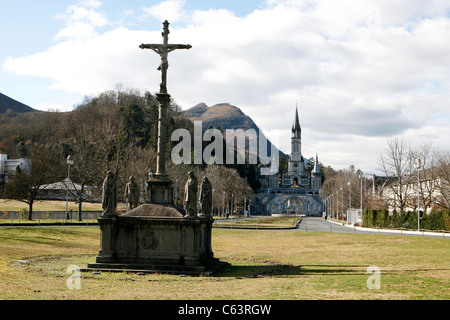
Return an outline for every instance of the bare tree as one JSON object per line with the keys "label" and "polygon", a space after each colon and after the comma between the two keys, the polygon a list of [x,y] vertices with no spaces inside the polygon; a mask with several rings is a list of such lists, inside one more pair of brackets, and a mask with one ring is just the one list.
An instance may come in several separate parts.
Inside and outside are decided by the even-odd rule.
{"label": "bare tree", "polygon": [[85,188],[97,186],[103,177],[100,169],[102,161],[97,151],[95,131],[93,129],[96,124],[96,117],[92,110],[88,108],[78,108],[73,112],[69,136],[67,143],[69,145],[71,154],[74,158],[74,162],[71,166],[71,177],[70,181],[64,181],[72,197],[78,204],[78,220],[81,221],[82,217],[82,205],[84,201],[93,200],[92,196],[88,196]]}
{"label": "bare tree", "polygon": [[[415,195],[417,191],[419,195],[421,209],[425,212],[436,202],[436,192],[438,189],[438,172],[437,167],[438,151],[432,147],[432,142],[425,142],[410,151],[410,157],[411,167],[414,172],[410,174],[410,183],[417,186]],[[417,208],[417,196],[415,196],[409,199],[410,207]],[[417,159],[420,159],[421,167],[417,169],[412,163]],[[420,182],[418,184],[418,178],[419,178]],[[417,177],[418,173],[419,177]]]}
{"label": "bare tree", "polygon": [[58,161],[58,157],[52,149],[46,145],[41,145],[37,144],[33,146],[31,153],[31,162],[29,166],[21,170],[17,170],[15,175],[11,178],[7,180],[4,193],[7,198],[18,200],[28,204],[29,208],[28,213],[28,220],[32,220],[33,209],[33,205],[39,193],[41,186],[53,182],[52,180],[57,176]]}
{"label": "bare tree", "polygon": [[439,179],[439,185],[438,187],[439,191],[439,195],[436,200],[436,204],[440,207],[447,209],[450,209],[450,152],[441,152],[438,156],[436,162],[436,174]]}
{"label": "bare tree", "polygon": [[387,199],[392,206],[398,208],[402,211],[405,209],[408,203],[410,195],[409,189],[412,187],[408,180],[411,172],[410,150],[406,145],[403,138],[393,137],[395,138],[388,139],[386,148],[379,154],[379,165],[382,172],[388,177],[395,177],[395,183],[387,185],[390,194]]}

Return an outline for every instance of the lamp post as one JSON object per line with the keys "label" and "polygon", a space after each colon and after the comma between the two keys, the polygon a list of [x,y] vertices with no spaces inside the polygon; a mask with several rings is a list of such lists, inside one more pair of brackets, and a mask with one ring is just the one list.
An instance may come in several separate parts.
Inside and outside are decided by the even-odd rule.
{"label": "lamp post", "polygon": [[243,207],[243,212],[244,216],[247,216],[248,215],[247,210],[247,200],[244,196]]}
{"label": "lamp post", "polygon": [[175,181],[175,200],[174,198],[175,205],[178,205],[178,176],[176,176]]}
{"label": "lamp post", "polygon": [[362,185],[363,187],[363,178],[362,174],[359,175],[360,183],[360,207],[361,211],[360,209],[361,218],[362,218],[363,202]]}
{"label": "lamp post", "polygon": [[342,184],[340,189],[341,191],[341,195],[342,203],[341,201],[342,205],[341,203],[342,215],[342,221],[343,219],[344,210],[343,207],[344,209],[343,205],[344,207],[343,189]]}
{"label": "lamp post", "polygon": [[350,179],[348,183],[349,189],[349,209],[350,211],[352,207],[351,204],[351,181]]}
{"label": "lamp post", "polygon": [[72,154],[67,156],[68,172],[66,180],[66,210],[65,221],[67,224],[68,214],[68,205],[69,191],[70,173],[70,165],[73,165],[74,163]]}
{"label": "lamp post", "polygon": [[331,194],[329,209],[330,207],[330,215],[331,219],[333,217],[334,201],[334,194]]}
{"label": "lamp post", "polygon": [[417,209],[418,218],[417,216],[418,222],[418,231],[420,231],[420,179],[419,170],[421,167],[421,161],[418,157],[415,161],[415,167],[417,170],[418,183],[417,187],[418,197],[418,211]]}
{"label": "lamp post", "polygon": [[338,219],[338,213],[339,207],[338,202],[339,198],[338,193],[338,189],[336,192],[336,213],[335,217],[337,221]]}
{"label": "lamp post", "polygon": [[331,198],[330,201],[331,199],[330,206],[330,216],[332,217],[333,210],[334,206],[334,194],[331,194]]}
{"label": "lamp post", "polygon": [[326,213],[326,217],[327,219],[330,211],[330,197],[327,197],[326,202],[326,210],[325,208]]}
{"label": "lamp post", "polygon": [[225,217],[225,191],[223,191],[223,205],[222,216]]}
{"label": "lamp post", "polygon": [[331,209],[332,195],[329,195],[328,200],[328,215],[332,214],[331,213]]}
{"label": "lamp post", "polygon": [[232,195],[231,206],[230,211],[231,209],[230,215],[233,216],[234,214],[234,193],[230,194]]}
{"label": "lamp post", "polygon": [[213,186],[212,190],[211,203],[212,201],[211,206],[211,216],[214,216],[214,195],[215,189]]}

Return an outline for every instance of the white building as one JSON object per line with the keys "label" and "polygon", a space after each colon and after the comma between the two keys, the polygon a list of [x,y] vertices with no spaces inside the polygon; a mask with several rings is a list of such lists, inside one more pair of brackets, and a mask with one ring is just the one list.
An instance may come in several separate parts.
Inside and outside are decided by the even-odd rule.
{"label": "white building", "polygon": [[22,158],[16,159],[8,159],[8,155],[6,154],[0,154],[0,175],[5,175],[6,177],[14,175],[16,171],[17,167],[19,167],[22,171],[26,170],[25,171],[29,169],[31,164],[31,160],[29,159]]}
{"label": "white building", "polygon": [[404,177],[401,186],[396,180],[382,189],[381,195],[387,202],[389,207],[388,208],[391,213],[395,210],[400,211],[400,205],[403,201],[403,211],[416,211],[419,206],[421,211],[423,212],[426,206],[427,212],[425,213],[430,213],[433,208],[442,202],[442,192],[446,192],[447,188],[445,186],[449,184],[442,184],[442,179],[438,176],[436,168],[431,168],[420,171],[418,177],[416,172]]}

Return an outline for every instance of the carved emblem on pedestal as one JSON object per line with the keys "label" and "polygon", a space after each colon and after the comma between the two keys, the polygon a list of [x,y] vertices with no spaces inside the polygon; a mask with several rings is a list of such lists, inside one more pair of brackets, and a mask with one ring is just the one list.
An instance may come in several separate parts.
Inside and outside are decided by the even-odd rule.
{"label": "carved emblem on pedestal", "polygon": [[142,239],[142,245],[144,249],[155,249],[158,245],[158,239],[154,237],[154,232],[152,231],[146,231]]}

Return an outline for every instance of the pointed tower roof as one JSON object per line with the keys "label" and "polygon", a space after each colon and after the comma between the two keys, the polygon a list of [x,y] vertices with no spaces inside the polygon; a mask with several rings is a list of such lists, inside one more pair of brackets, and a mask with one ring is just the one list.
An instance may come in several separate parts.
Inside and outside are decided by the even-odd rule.
{"label": "pointed tower roof", "polygon": [[318,174],[319,176],[320,172],[321,174],[320,167],[318,159],[318,156],[316,152],[316,158],[314,166],[313,171],[314,174]]}
{"label": "pointed tower roof", "polygon": [[295,133],[297,133],[295,132],[301,133],[301,129],[298,116],[298,109],[296,105],[296,109],[294,122],[292,128],[292,132]]}

